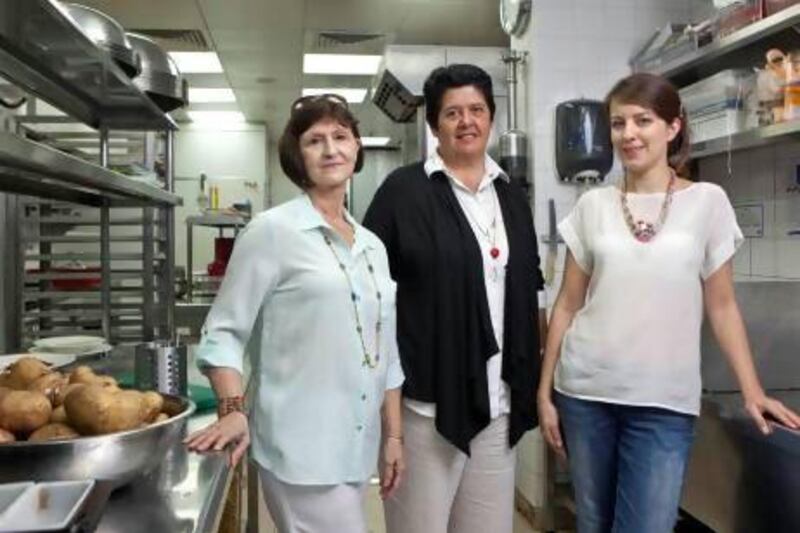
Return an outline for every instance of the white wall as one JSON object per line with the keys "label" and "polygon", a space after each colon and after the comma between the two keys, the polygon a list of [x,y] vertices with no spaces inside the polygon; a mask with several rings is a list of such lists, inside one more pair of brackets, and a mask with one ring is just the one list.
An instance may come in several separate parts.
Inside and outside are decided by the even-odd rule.
{"label": "white wall", "polygon": [[[183,197],[184,205],[176,209],[176,265],[186,266],[186,216],[198,214],[197,198],[199,191],[199,176],[203,172],[220,187],[220,207],[225,207],[242,196],[242,180],[225,180],[232,177],[246,178],[256,183],[258,188],[252,197],[254,214],[263,209],[268,165],[268,140],[265,126],[248,124],[224,129],[206,129],[183,126],[176,136],[175,147],[175,167],[176,181],[176,193]],[[197,227],[194,236],[193,270],[202,270],[213,258],[213,239],[218,233],[216,229]],[[196,181],[184,179],[195,177]]]}
{"label": "white wall", "polygon": [[[726,190],[735,208],[750,206],[763,213],[763,236],[748,237],[734,258],[734,271],[738,281],[754,281],[774,279],[791,280],[800,280],[800,235],[789,235],[793,231],[800,231],[800,188],[797,181],[798,166],[800,162],[800,141],[786,141],[779,144],[727,154],[722,154],[701,160],[699,167],[699,178],[720,184]],[[741,226],[751,219],[739,216]]]}
{"label": "white wall", "polygon": [[[540,0],[533,2],[533,20],[525,35],[512,41],[512,48],[529,52],[528,62],[521,77],[524,82],[518,93],[521,125],[532,140],[531,152],[534,188],[534,211],[536,227],[540,236],[547,234],[547,203],[550,198],[555,200],[558,220],[564,218],[573,206],[579,193],[575,185],[563,185],[556,176],[554,157],[554,114],[556,105],[563,101],[580,97],[602,99],[615,81],[629,73],[628,59],[654,31],[668,22],[684,22],[692,15],[690,0]],[[539,432],[529,432],[520,447],[517,477],[517,487],[532,505],[539,506],[542,502],[543,446]],[[547,289],[550,304],[560,283],[560,273],[564,259],[564,245],[558,249],[555,280]],[[539,245],[543,258],[547,252],[546,247]]]}

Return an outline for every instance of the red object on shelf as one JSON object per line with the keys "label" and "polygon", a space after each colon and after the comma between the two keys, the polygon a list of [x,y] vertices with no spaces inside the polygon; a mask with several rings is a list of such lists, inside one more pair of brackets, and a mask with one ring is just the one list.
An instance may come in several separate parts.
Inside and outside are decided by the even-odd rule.
{"label": "red object on shelf", "polygon": [[764,4],[765,16],[769,16],[800,2],[800,0],[764,0]]}
{"label": "red object on shelf", "polygon": [[723,37],[765,17],[765,0],[749,0],[744,5],[737,7],[728,9],[720,16],[719,25],[718,36]]}
{"label": "red object on shelf", "polygon": [[[74,268],[66,267],[53,267],[46,270],[36,269],[27,270],[30,273],[87,273],[86,277],[71,279],[60,279],[48,280],[53,290],[74,291],[93,290],[100,289],[101,285],[101,267]],[[96,276],[88,274],[97,274]]]}
{"label": "red object on shelf", "polygon": [[207,267],[208,276],[224,276],[234,245],[235,239],[231,237],[217,237],[215,240],[215,252],[214,259]]}

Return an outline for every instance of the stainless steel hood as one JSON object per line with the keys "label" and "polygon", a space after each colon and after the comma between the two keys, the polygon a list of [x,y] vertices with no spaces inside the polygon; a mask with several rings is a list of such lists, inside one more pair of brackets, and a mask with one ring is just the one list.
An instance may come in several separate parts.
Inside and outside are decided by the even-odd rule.
{"label": "stainless steel hood", "polygon": [[503,48],[481,47],[458,47],[403,45],[387,46],[380,68],[374,80],[372,95],[372,102],[395,122],[407,123],[415,120],[417,108],[423,103],[422,92],[424,81],[432,70],[438,67],[458,63],[470,63],[479,66],[488,72],[493,80],[495,96],[506,96],[505,67],[502,58]]}

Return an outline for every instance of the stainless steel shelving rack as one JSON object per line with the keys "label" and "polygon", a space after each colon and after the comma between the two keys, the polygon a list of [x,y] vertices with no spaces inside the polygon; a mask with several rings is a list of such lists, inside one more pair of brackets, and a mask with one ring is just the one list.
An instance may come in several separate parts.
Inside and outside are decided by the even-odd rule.
{"label": "stainless steel shelving rack", "polygon": [[[99,166],[9,132],[0,133],[0,190],[18,195],[12,201],[19,220],[16,236],[16,261],[14,287],[18,313],[10,313],[16,337],[10,342],[20,349],[36,337],[70,333],[99,333],[112,342],[174,337],[174,207],[182,202],[174,193],[174,142],[175,122],[140,91],[104,51],[95,46],[51,0],[0,0],[0,72],[6,79],[99,132]],[[165,143],[165,182],[163,188],[139,182],[109,170],[109,130],[163,131]],[[86,274],[54,271],[55,263],[73,258],[99,261],[99,290],[74,291],[56,290],[57,281],[87,278]],[[116,243],[142,243],[139,252],[113,250]],[[77,253],[68,247],[97,243],[97,251]],[[120,225],[139,228],[136,232],[119,235],[111,229]],[[38,272],[26,271],[25,261],[39,261]],[[89,233],[78,235],[65,234],[65,228],[81,228]],[[92,208],[79,211],[68,209],[75,204]],[[31,243],[37,244],[35,253],[25,253]]]}
{"label": "stainless steel shelving rack", "polygon": [[[775,47],[788,51],[800,47],[800,3],[749,25],[692,53],[669,62],[650,71],[668,78],[678,86],[685,86],[729,68],[747,68],[763,63],[766,51]],[[693,158],[700,158],[729,151],[741,150],[800,136],[800,119],[741,132],[731,136],[700,142],[692,146]]]}

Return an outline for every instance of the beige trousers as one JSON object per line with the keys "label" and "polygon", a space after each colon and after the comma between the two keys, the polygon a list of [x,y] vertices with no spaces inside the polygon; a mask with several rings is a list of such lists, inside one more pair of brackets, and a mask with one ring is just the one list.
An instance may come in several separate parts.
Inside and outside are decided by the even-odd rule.
{"label": "beige trousers", "polygon": [[283,482],[266,469],[260,468],[260,477],[267,507],[279,533],[367,533],[363,504],[365,484],[313,485],[296,485]]}
{"label": "beige trousers", "polygon": [[403,420],[405,445],[406,473],[404,481],[394,496],[385,502],[385,510],[387,533],[511,533],[513,527],[514,503],[514,482],[516,451],[508,448],[508,416],[500,416],[472,440],[469,457],[449,443],[436,431],[433,418],[425,417],[405,407]]}

